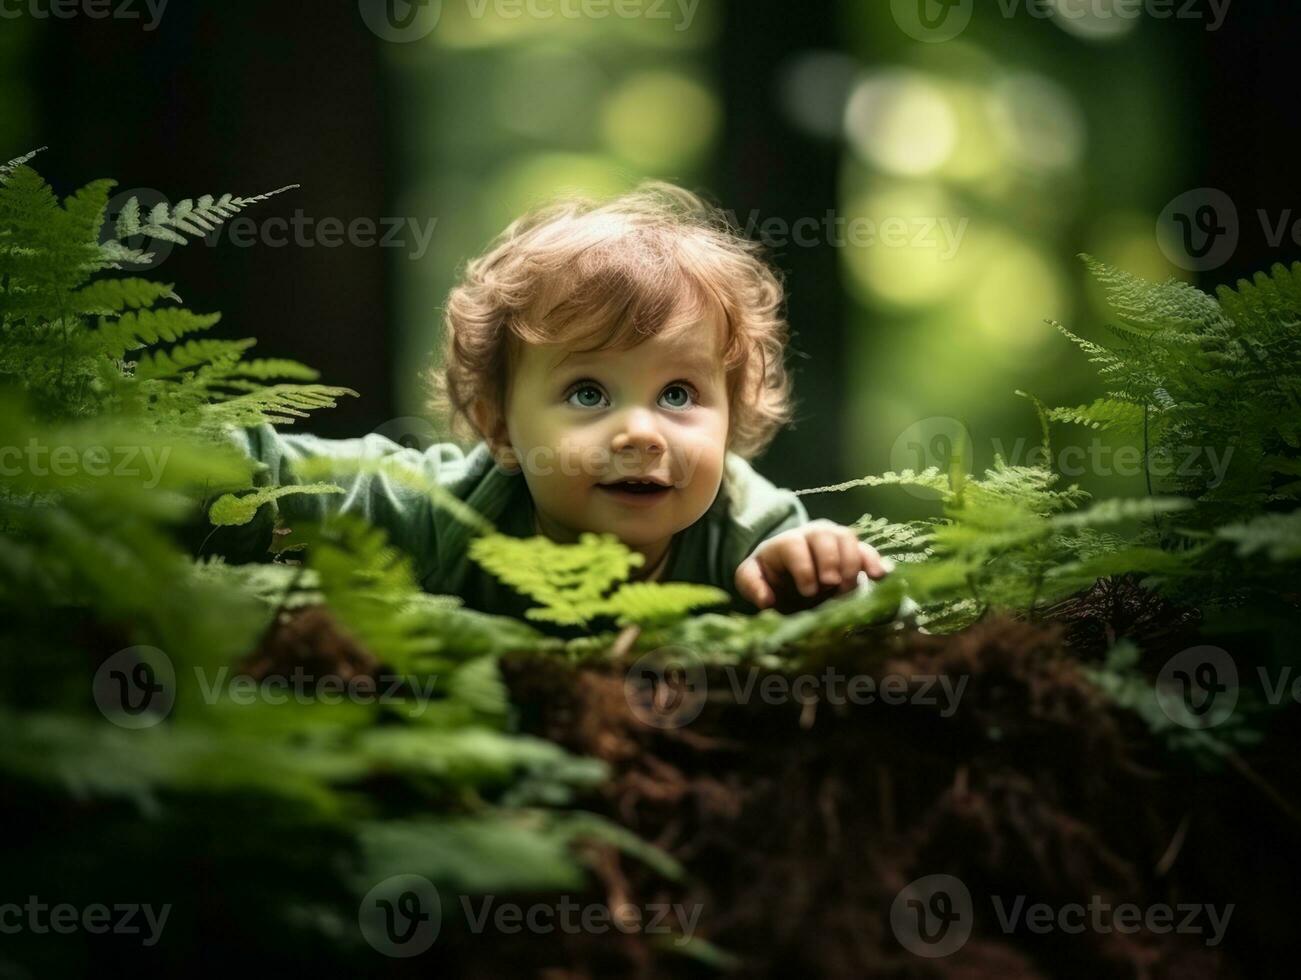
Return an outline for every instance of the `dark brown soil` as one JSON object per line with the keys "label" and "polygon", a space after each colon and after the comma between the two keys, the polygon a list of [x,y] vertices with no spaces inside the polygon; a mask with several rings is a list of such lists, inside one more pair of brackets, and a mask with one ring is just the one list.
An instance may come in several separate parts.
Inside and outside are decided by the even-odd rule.
{"label": "dark brown soil", "polygon": [[[675,903],[701,910],[695,934],[730,956],[736,975],[750,977],[1247,977],[1280,975],[1296,956],[1291,869],[1301,864],[1298,825],[1284,810],[1292,804],[1247,764],[1207,773],[1167,749],[1137,718],[1108,704],[1079,666],[1114,640],[1104,604],[1137,611],[1120,632],[1183,645],[1196,621],[1181,611],[1144,606],[1140,596],[1108,595],[1047,626],[997,619],[945,638],[912,632],[860,632],[808,672],[910,677],[907,703],[767,703],[756,695],[738,699],[726,670],[710,668],[704,710],[686,727],[662,729],[640,722],[625,697],[624,663],[576,666],[543,656],[509,657],[502,670],[525,730],[609,763],[614,777],[588,806],[663,848],[687,868],[688,879],[674,883],[606,845],[586,854],[602,887],[585,898],[609,905]],[[447,916],[432,956],[457,976],[634,977],[713,976],[718,967],[640,934],[471,936]],[[1199,933],[1086,928],[1078,934],[1002,926],[997,912],[1019,899],[1060,909],[1070,905],[1234,905],[1219,946]],[[970,894],[971,938],[944,957],[925,958],[906,949],[891,924],[892,906],[907,884],[932,875],[956,877]],[[967,678],[957,707],[925,702],[922,677]],[[285,666],[273,635],[258,656]],[[351,649],[342,657],[352,670],[363,664]],[[302,622],[290,638],[322,626]],[[1210,931],[1204,910],[1191,924]]]}

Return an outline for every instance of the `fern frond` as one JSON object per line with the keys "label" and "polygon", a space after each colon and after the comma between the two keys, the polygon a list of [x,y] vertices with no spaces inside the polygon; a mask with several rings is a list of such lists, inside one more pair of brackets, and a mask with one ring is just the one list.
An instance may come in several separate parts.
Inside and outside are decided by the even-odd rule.
{"label": "fern frond", "polygon": [[241,496],[227,493],[221,496],[213,503],[209,511],[209,519],[214,526],[236,526],[248,524],[262,505],[292,494],[340,494],[345,492],[343,488],[329,484],[296,484],[296,485],[266,488]]}
{"label": "fern frond", "polygon": [[1125,324],[1148,331],[1185,328],[1195,333],[1226,330],[1229,324],[1219,303],[1215,298],[1182,281],[1172,278],[1162,283],[1153,283],[1101,262],[1086,253],[1080,255],[1096,281],[1103,287],[1110,309]]}
{"label": "fern frond", "polygon": [[644,556],[627,548],[613,534],[584,532],[576,544],[562,545],[540,536],[523,539],[497,534],[483,535],[471,540],[468,549],[469,557],[503,582],[539,602],[543,607],[526,611],[527,618],[564,625],[582,625],[589,619],[604,613],[607,608],[603,595],[613,584],[627,579],[632,568],[644,565]]}
{"label": "fern frond", "polygon": [[110,358],[121,359],[127,351],[164,341],[174,342],[186,334],[209,329],[220,320],[221,314],[200,315],[181,308],[169,308],[160,310],[145,309],[125,313],[115,321],[101,319],[98,330],[90,334],[88,339],[97,349]]}
{"label": "fern frond", "polygon": [[173,377],[212,362],[235,362],[255,341],[248,339],[231,341],[206,339],[195,339],[164,351],[148,352],[143,354],[134,369],[134,377],[140,380],[150,380]]}
{"label": "fern frond", "polygon": [[1251,281],[1239,280],[1235,288],[1220,286],[1217,292],[1221,306],[1230,318],[1244,331],[1288,325],[1295,328],[1301,320],[1301,262],[1296,262],[1290,268],[1277,262],[1268,273],[1258,272]]}
{"label": "fern frond", "polygon": [[103,242],[105,257],[115,262],[122,261],[122,255],[133,251],[123,244],[123,240],[140,235],[157,240],[187,245],[188,237],[202,237],[247,208],[291,189],[296,189],[301,185],[291,184],[267,193],[249,198],[237,198],[228,193],[217,199],[207,194],[196,201],[186,198],[170,209],[165,202],[154,206],[148,215],[143,215],[137,198],[133,196],[124,204],[115,226],[115,237]]}
{"label": "fern frond", "polygon": [[161,298],[180,302],[180,298],[175,294],[173,284],[156,283],[137,278],[97,279],[72,295],[73,310],[78,313],[96,315],[110,315],[128,309],[136,310],[150,308]]}
{"label": "fern frond", "polygon": [[41,152],[49,148],[47,147],[40,147],[35,150],[0,165],[0,183],[5,182],[10,174],[19,167],[25,165]]}
{"label": "fern frond", "polygon": [[1104,526],[1129,521],[1141,521],[1150,520],[1159,515],[1188,510],[1193,506],[1191,501],[1180,498],[1147,497],[1143,498],[1115,498],[1104,500],[1086,509],[1072,513],[1055,515],[1050,519],[1054,528],[1061,529]]}
{"label": "fern frond", "polygon": [[864,514],[850,528],[866,543],[877,549],[882,554],[897,560],[910,561],[918,560],[931,554],[928,544],[934,524],[918,521],[902,524],[891,523],[887,518],[874,518],[869,514]]}
{"label": "fern frond", "polygon": [[1128,434],[1142,431],[1144,419],[1143,407],[1129,402],[1106,398],[1100,398],[1088,405],[1082,405],[1074,408],[1060,407],[1049,410],[1049,420],[1082,425],[1097,430],[1114,430]]}
{"label": "fern frond", "polygon": [[606,602],[601,614],[615,616],[618,627],[635,624],[647,627],[668,625],[685,617],[698,607],[730,603],[729,593],[712,586],[677,582],[639,582],[623,584]]}
{"label": "fern frond", "polygon": [[307,418],[310,411],[336,407],[336,399],[348,395],[359,397],[357,392],[349,388],[316,384],[299,385],[281,384],[259,389],[229,400],[203,406],[201,413],[205,429],[212,430],[222,429],[229,426],[246,427],[268,422],[275,424],[292,424],[296,418]]}
{"label": "fern frond", "polygon": [[1219,528],[1215,531],[1218,537],[1236,543],[1238,557],[1250,557],[1262,551],[1273,561],[1286,562],[1301,559],[1301,509],[1287,514],[1265,514],[1248,521]]}
{"label": "fern frond", "polygon": [[930,467],[920,473],[908,469],[898,473],[890,472],[880,475],[873,475],[839,484],[793,491],[798,495],[807,495],[829,492],[838,492],[858,487],[897,486],[901,487],[908,486],[930,489],[947,496],[951,492],[948,476],[942,473],[938,467]]}

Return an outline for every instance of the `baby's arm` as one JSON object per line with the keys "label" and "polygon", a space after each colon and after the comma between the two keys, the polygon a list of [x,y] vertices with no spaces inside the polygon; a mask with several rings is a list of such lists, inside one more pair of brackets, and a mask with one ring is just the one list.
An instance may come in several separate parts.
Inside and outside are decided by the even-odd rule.
{"label": "baby's arm", "polygon": [[[373,467],[357,469],[356,461],[382,459],[396,463],[439,484],[457,475],[464,462],[462,451],[450,444],[440,444],[423,451],[405,447],[375,433],[356,439],[325,439],[306,433],[284,433],[267,424],[245,428],[233,428],[228,434],[239,450],[259,464],[256,486],[287,486],[315,482],[333,483],[343,489],[343,493],[287,495],[262,506],[248,525],[221,528],[208,540],[205,553],[220,553],[237,562],[265,558],[276,523],[319,522],[336,513],[352,513],[385,530],[391,542],[415,557],[420,568],[434,560],[433,526],[428,495]],[[303,462],[322,460],[328,472],[304,477],[301,469]]]}

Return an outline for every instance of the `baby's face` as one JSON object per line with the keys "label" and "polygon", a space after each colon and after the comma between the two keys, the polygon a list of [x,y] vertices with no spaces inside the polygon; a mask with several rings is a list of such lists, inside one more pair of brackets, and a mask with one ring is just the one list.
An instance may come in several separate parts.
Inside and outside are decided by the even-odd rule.
{"label": "baby's face", "polygon": [[[674,534],[696,522],[712,504],[721,485],[729,419],[720,324],[709,318],[677,330],[672,336],[657,335],[628,350],[571,354],[568,344],[526,345],[515,365],[506,411],[507,437],[523,471],[543,530],[555,540],[572,541],[583,531],[613,533],[628,546],[654,558]],[[650,479],[664,486],[647,495],[612,489],[615,482]]]}

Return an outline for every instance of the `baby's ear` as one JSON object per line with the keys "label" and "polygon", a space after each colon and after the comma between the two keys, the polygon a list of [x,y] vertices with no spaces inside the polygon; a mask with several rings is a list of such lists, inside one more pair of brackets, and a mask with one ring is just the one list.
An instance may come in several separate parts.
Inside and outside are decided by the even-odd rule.
{"label": "baby's ear", "polygon": [[517,465],[517,460],[509,440],[509,436],[504,416],[492,406],[481,400],[473,404],[469,410],[472,421],[483,439],[487,442],[496,461],[505,468],[510,469]]}

